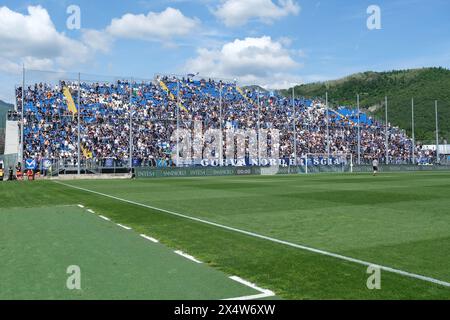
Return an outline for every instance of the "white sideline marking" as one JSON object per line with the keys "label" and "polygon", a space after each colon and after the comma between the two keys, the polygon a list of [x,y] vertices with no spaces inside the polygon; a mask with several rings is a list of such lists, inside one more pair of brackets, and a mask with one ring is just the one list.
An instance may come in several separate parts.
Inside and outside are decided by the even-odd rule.
{"label": "white sideline marking", "polygon": [[95,213],[92,209],[88,209],[87,211],[93,214],[95,214]]}
{"label": "white sideline marking", "polygon": [[155,243],[156,243],[160,242],[156,239],[145,235],[146,234],[141,234],[140,236]]}
{"label": "white sideline marking", "polygon": [[99,215],[100,218],[107,221],[111,221],[109,218],[102,215]]}
{"label": "white sideline marking", "polygon": [[174,251],[175,253],[188,259],[197,263],[201,264],[202,262],[196,259],[196,258],[181,251],[177,250],[178,251]]}
{"label": "white sideline marking", "polygon": [[223,299],[224,300],[252,300],[266,298],[275,296],[275,293],[270,290],[261,288],[256,285],[237,276],[228,277],[233,280],[251,288],[262,293],[256,295],[252,295],[233,298]]}
{"label": "white sideline marking", "polygon": [[253,237],[262,239],[276,243],[319,254],[350,262],[366,266],[375,266],[385,271],[428,282],[447,287],[450,287],[450,283],[445,281],[393,268],[345,256],[293,243],[273,238],[266,236],[243,230],[223,225],[198,218],[163,209],[125,199],[120,198],[106,194],[56,181],[53,182],[72,188],[99,195],[109,198],[139,206],[173,215],[194,221],[206,224],[227,230],[247,235]]}
{"label": "white sideline marking", "polygon": [[84,208],[84,205],[78,204],[78,207],[83,208]]}
{"label": "white sideline marking", "polygon": [[124,225],[116,223],[118,224],[116,225],[122,228],[127,230],[131,230],[133,228],[129,227],[128,227]]}

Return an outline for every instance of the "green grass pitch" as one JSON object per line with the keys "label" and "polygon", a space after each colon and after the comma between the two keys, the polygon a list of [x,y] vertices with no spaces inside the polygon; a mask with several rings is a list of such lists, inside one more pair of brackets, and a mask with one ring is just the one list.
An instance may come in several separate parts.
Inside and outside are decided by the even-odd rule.
{"label": "green grass pitch", "polygon": [[[381,271],[381,290],[367,289],[367,266],[274,242],[204,223],[205,221],[393,268],[450,283],[450,172],[383,174],[376,177],[366,174],[330,174],[312,175],[176,178],[141,180],[69,181],[68,185],[96,192],[72,188],[52,181],[1,183],[0,244],[0,260],[8,262],[1,265],[0,298],[74,298],[211,299],[256,294],[229,281],[227,276],[236,275],[275,292],[278,297],[289,299],[450,299],[450,288],[445,286],[386,271]],[[72,261],[65,250],[66,243],[76,259],[87,265],[86,277],[92,277],[92,287],[83,288],[83,293],[69,295],[55,284],[44,285],[56,277],[55,270]],[[81,204],[114,221],[134,228],[128,232],[95,216],[80,211],[75,204]],[[205,262],[201,267],[184,258],[172,255],[172,250],[182,250]],[[161,240],[159,249],[139,238],[140,232]],[[179,272],[176,287],[168,274],[172,267]],[[196,221],[177,216],[148,206],[200,219]],[[161,256],[167,257],[167,262],[156,259]],[[215,277],[224,283],[217,286]],[[107,264],[117,261],[116,267]],[[149,281],[156,276],[159,281]],[[179,264],[190,266],[189,270]]]}
{"label": "green grass pitch", "polygon": [[[7,241],[2,241],[1,252],[2,263],[0,270],[3,279],[0,289],[0,299],[172,299],[176,296],[180,299],[221,299],[255,295],[260,292],[229,279],[225,274],[201,264],[194,263],[176,254],[164,246],[152,243],[138,234],[101,219],[88,211],[72,205],[68,206],[45,207],[28,209],[16,208],[6,210],[1,216],[2,232]],[[68,290],[66,283],[71,273],[67,274],[67,268],[74,265],[79,267],[81,276],[80,290]]]}

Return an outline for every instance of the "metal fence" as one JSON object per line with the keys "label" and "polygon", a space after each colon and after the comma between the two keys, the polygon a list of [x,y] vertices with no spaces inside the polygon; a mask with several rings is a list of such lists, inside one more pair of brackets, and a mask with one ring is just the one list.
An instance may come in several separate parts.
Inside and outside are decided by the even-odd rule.
{"label": "metal fence", "polygon": [[0,155],[0,161],[3,162],[3,167],[6,173],[7,172],[9,168],[13,168],[15,172],[15,166],[17,165],[18,161],[18,154],[10,154],[6,155]]}

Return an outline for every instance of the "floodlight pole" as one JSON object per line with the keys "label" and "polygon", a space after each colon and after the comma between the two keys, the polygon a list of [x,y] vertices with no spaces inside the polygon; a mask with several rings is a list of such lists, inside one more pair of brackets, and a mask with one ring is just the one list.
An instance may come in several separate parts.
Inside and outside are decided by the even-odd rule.
{"label": "floodlight pole", "polygon": [[78,75],[78,98],[77,121],[77,150],[78,156],[77,154],[78,161],[77,172],[79,176],[81,173],[81,161],[80,142],[80,130],[81,126],[80,123],[81,103],[81,92],[80,94],[81,88],[81,76],[79,72]]}
{"label": "floodlight pole", "polygon": [[387,166],[389,163],[389,148],[388,129],[388,99],[386,95],[385,98],[385,150],[386,148],[385,155],[386,159],[385,160]]}
{"label": "floodlight pole", "polygon": [[295,89],[293,86],[292,91],[292,97],[293,115],[293,127],[294,141],[293,146],[294,144],[294,154],[295,166],[299,165],[298,164],[297,159],[297,136],[296,123],[296,119],[295,100]]}
{"label": "floodlight pole", "polygon": [[329,127],[329,111],[328,96],[328,92],[326,92],[326,130],[327,148],[327,152],[328,160],[330,157],[330,144]]}
{"label": "floodlight pole", "polygon": [[131,81],[129,85],[130,87],[129,107],[129,113],[130,111],[129,118],[129,164],[131,173],[132,173],[133,165],[132,159],[133,151],[133,142],[132,119],[133,121],[132,114],[133,110],[132,103],[133,90],[133,86],[132,85],[133,81],[131,78]]}
{"label": "floodlight pole", "polygon": [[222,116],[223,118],[222,111],[223,103],[222,92],[223,86],[222,82],[220,82],[219,95],[219,112],[220,132],[220,140],[219,159],[220,161],[219,166],[222,166],[223,164],[223,121]]}
{"label": "floodlight pole", "polygon": [[258,118],[257,122],[258,130],[257,134],[258,154],[258,165],[261,166],[261,162],[260,147],[260,95],[259,90],[257,90],[256,93],[257,93],[257,97],[258,109],[257,114]]}
{"label": "floodlight pole", "polygon": [[176,127],[177,125],[176,134],[176,140],[177,138],[176,145],[176,153],[177,151],[176,160],[176,167],[179,167],[179,117],[180,99],[180,85],[178,77],[177,80],[177,94],[176,113]]}
{"label": "floodlight pole", "polygon": [[357,104],[358,120],[357,133],[358,135],[357,139],[358,139],[357,143],[358,153],[357,151],[358,161],[358,165],[361,165],[361,147],[360,124],[360,96],[361,95],[357,94]]}
{"label": "floodlight pole", "polygon": [[413,97],[411,102],[411,106],[412,126],[412,160],[414,165],[416,162],[416,158],[415,153],[416,155],[415,137],[415,127],[414,108],[414,99]]}
{"label": "floodlight pole", "polygon": [[22,88],[22,99],[21,118],[21,130],[20,135],[21,133],[20,150],[20,157],[21,171],[23,174],[24,170],[24,166],[23,162],[24,158],[24,146],[25,148],[24,141],[24,117],[25,97],[25,67],[23,64],[23,69]]}
{"label": "floodlight pole", "polygon": [[439,101],[435,100],[435,110],[436,128],[436,162],[439,163],[440,161],[439,143],[439,131],[438,114],[438,102]]}

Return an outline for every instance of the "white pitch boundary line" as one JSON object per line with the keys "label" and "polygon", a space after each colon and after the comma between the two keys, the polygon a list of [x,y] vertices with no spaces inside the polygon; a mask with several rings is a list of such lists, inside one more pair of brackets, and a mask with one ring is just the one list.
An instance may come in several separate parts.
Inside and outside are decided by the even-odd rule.
{"label": "white pitch boundary line", "polygon": [[194,257],[183,252],[179,250],[173,252],[175,252],[175,253],[188,259],[199,264],[203,263],[202,262],[198,260]]}
{"label": "white pitch boundary line", "polygon": [[79,209],[80,208],[84,208],[84,205],[80,204],[78,204]]}
{"label": "white pitch boundary line", "polygon": [[144,234],[140,234],[140,236],[146,239],[155,243],[157,243],[160,241],[156,239],[148,236]]}
{"label": "white pitch boundary line", "polygon": [[270,290],[261,288],[256,285],[237,276],[228,277],[233,280],[251,288],[262,293],[256,295],[252,295],[233,298],[223,299],[224,300],[253,300],[271,297],[275,296],[275,293]]}
{"label": "white pitch boundary line", "polygon": [[92,209],[88,209],[86,210],[90,213],[95,214],[95,213]]}
{"label": "white pitch boundary line", "polygon": [[122,228],[127,230],[131,230],[132,228],[121,224],[117,223],[117,227],[118,226]]}
{"label": "white pitch boundary line", "polygon": [[369,267],[370,266],[376,266],[381,270],[424,281],[443,286],[450,287],[450,283],[445,281],[397,269],[349,257],[297,244],[285,241],[239,229],[223,225],[198,218],[163,209],[121,198],[95,191],[87,189],[56,181],[53,182],[72,188],[106,197],[127,203],[166,213],[183,218],[235,232],[277,243],[315,253],[354,263]]}
{"label": "white pitch boundary line", "polygon": [[111,221],[109,218],[102,215],[99,215],[100,218],[107,221]]}

